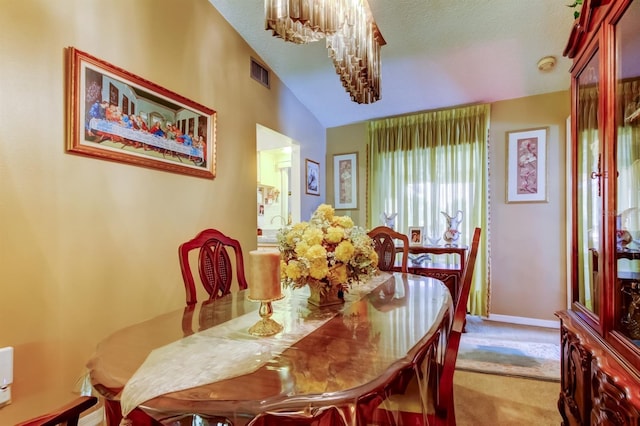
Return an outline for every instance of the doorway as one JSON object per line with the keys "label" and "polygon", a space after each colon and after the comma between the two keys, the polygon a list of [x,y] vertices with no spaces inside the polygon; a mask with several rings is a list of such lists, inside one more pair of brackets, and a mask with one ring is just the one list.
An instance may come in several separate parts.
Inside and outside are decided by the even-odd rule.
{"label": "doorway", "polygon": [[301,199],[300,168],[300,145],[288,137],[261,125],[257,124],[256,128],[257,136],[257,186],[258,214],[257,225],[263,235],[262,241],[275,242],[275,233],[286,224],[300,222]]}

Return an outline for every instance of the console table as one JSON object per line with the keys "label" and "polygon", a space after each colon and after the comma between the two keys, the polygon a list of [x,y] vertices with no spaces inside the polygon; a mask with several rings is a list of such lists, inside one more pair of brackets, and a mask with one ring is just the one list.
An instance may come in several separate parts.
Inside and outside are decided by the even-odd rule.
{"label": "console table", "polygon": [[[440,245],[436,246],[428,245],[409,245],[409,256],[414,255],[429,254],[431,259],[418,264],[413,264],[410,257],[408,263],[408,267],[409,273],[435,278],[445,283],[455,300],[457,300],[462,274],[465,267],[468,249],[468,246],[446,246]],[[459,262],[447,263],[436,262],[432,259],[436,255],[457,255]],[[396,264],[395,271],[400,271],[400,266]],[[396,251],[401,252],[403,248],[397,247]]]}

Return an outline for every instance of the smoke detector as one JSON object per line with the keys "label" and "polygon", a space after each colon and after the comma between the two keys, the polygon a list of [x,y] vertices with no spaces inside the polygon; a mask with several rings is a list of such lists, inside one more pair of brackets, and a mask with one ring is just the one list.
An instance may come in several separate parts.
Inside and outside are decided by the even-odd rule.
{"label": "smoke detector", "polygon": [[556,58],[553,56],[547,56],[545,57],[544,57],[538,61],[537,66],[540,71],[545,72],[551,71],[555,67],[556,63]]}

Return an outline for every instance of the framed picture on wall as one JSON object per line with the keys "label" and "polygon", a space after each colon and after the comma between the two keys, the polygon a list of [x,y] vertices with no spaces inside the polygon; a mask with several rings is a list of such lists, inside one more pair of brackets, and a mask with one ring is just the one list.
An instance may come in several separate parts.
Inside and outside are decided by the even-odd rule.
{"label": "framed picture on wall", "polygon": [[337,154],[333,156],[334,178],[334,209],[357,209],[358,196],[357,173],[358,168],[357,161],[357,153],[350,153],[346,154]]}
{"label": "framed picture on wall", "polygon": [[66,150],[70,153],[199,177],[213,179],[215,175],[216,147],[216,111],[206,107],[82,51],[69,47],[67,51],[67,113],[68,117]]}
{"label": "framed picture on wall", "polygon": [[307,194],[320,196],[320,189],[319,177],[320,173],[319,168],[319,163],[309,159],[305,159],[305,191]]}
{"label": "framed picture on wall", "polygon": [[548,127],[535,129],[507,132],[507,186],[506,203],[539,202],[547,202],[546,164]]}

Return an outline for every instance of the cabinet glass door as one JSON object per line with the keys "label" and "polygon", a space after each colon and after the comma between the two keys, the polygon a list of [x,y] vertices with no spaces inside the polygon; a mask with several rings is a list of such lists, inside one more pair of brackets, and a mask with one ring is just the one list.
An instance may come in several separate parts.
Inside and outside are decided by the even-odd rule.
{"label": "cabinet glass door", "polygon": [[617,170],[616,191],[616,286],[614,290],[616,320],[614,327],[640,346],[640,164],[640,30],[640,1],[633,1],[616,26],[616,139]]}
{"label": "cabinet glass door", "polygon": [[576,77],[577,88],[577,115],[576,120],[577,128],[575,145],[576,149],[575,164],[576,205],[575,205],[577,252],[576,266],[577,270],[577,302],[596,315],[600,316],[601,280],[599,273],[602,269],[601,257],[602,233],[602,210],[603,206],[602,187],[602,163],[598,108],[599,104],[599,86],[600,66],[596,49],[590,59]]}

